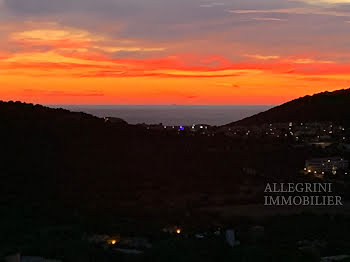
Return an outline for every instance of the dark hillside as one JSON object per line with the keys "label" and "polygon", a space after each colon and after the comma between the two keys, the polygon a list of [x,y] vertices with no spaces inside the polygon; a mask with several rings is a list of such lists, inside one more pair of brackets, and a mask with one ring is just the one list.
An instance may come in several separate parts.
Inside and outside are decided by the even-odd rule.
{"label": "dark hillside", "polygon": [[273,108],[269,110],[244,119],[239,121],[228,124],[228,126],[251,125],[258,125],[270,123],[285,122],[305,122],[326,121],[330,121],[336,123],[341,123],[348,126],[350,125],[350,89],[340,90],[332,92],[325,92],[313,95],[314,96],[307,96],[294,100]]}

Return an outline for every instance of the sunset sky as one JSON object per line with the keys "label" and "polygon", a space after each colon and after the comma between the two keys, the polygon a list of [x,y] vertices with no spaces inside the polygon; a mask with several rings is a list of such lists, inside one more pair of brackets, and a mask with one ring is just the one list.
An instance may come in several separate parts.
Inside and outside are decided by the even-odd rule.
{"label": "sunset sky", "polygon": [[0,0],[0,100],[17,100],[45,104],[279,104],[304,95],[350,87],[350,0],[308,0],[300,1],[278,0],[64,0]]}

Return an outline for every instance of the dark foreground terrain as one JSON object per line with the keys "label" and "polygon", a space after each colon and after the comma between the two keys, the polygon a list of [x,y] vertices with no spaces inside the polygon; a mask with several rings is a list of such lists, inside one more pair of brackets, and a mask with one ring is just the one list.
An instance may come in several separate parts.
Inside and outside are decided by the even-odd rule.
{"label": "dark foreground terrain", "polygon": [[[311,182],[320,180],[300,173],[307,158],[327,154],[320,148],[296,145],[292,137],[230,137],[219,131],[214,135],[181,133],[151,130],[143,126],[133,126],[121,121],[114,123],[82,113],[74,113],[60,109],[52,109],[41,106],[16,102],[0,102],[0,134],[1,140],[0,161],[0,217],[0,257],[16,252],[68,261],[111,261],[115,260],[136,261],[316,261],[319,257],[342,254],[350,254],[349,215],[340,208],[334,213],[306,211],[282,216],[277,212],[269,215],[261,214],[250,216],[234,209],[239,205],[253,204],[263,208],[264,189],[267,182]],[[132,236],[146,236],[152,240],[152,248],[139,256],[122,256],[86,242],[87,237],[95,234],[116,234]],[[216,227],[236,229],[242,245],[232,248],[226,246],[223,235],[194,239],[195,232],[208,232]],[[167,225],[180,225],[184,232],[177,236],[162,234],[162,228]],[[348,179],[344,178],[335,188],[345,199],[349,198]],[[258,225],[264,229],[264,234],[257,239],[249,236],[250,228]],[[339,154],[336,147],[331,153]],[[231,210],[237,211],[229,215]],[[304,240],[309,242],[300,244]]]}

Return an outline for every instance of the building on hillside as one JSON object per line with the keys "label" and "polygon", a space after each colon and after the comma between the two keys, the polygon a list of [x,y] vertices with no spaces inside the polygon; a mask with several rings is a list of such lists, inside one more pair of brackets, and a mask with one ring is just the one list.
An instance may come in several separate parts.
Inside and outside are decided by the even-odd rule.
{"label": "building on hillside", "polygon": [[315,158],[307,160],[306,159],[305,166],[305,171],[309,173],[321,174],[330,173],[337,174],[335,173],[339,170],[347,170],[349,165],[348,161],[340,157],[332,157],[328,158]]}

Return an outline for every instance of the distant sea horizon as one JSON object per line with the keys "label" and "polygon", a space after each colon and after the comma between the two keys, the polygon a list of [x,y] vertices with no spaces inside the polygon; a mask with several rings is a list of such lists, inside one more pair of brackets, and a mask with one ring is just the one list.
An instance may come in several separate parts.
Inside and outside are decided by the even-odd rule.
{"label": "distant sea horizon", "polygon": [[53,108],[62,108],[76,112],[84,112],[99,117],[115,117],[120,118],[126,121],[130,124],[139,124],[143,123],[148,124],[157,124],[161,123],[165,125],[190,125],[197,124],[220,125],[228,124],[270,109],[276,105],[46,105]]}

